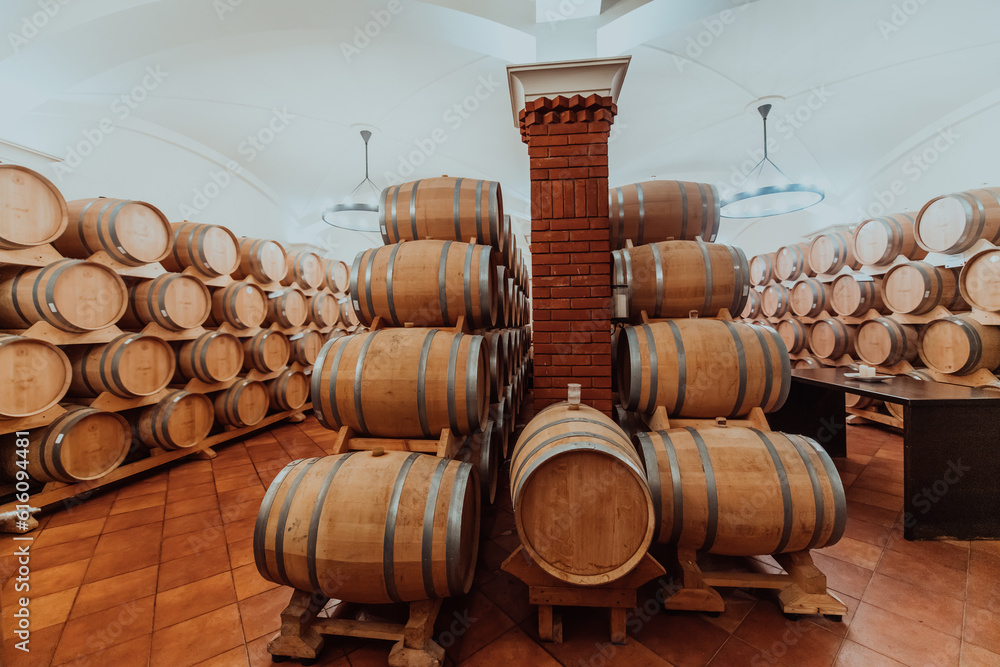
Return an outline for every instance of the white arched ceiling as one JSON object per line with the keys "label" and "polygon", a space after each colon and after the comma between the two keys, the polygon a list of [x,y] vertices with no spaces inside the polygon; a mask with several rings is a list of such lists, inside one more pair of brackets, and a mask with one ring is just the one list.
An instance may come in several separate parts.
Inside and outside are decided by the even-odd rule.
{"label": "white arched ceiling", "polygon": [[[881,209],[912,210],[939,193],[1000,182],[1000,86],[1000,4],[990,0],[935,3],[924,0],[849,0],[838,4],[789,0],[660,0],[580,1],[400,0],[86,0],[5,0],[0,6],[0,84],[5,93],[0,122],[0,159],[28,164],[53,178],[69,199],[102,195],[145,199],[172,217],[224,224],[241,234],[269,236],[291,243],[314,243],[348,260],[375,237],[332,229],[319,220],[323,208],[346,198],[363,177],[362,127],[372,129],[371,174],[377,185],[443,174],[495,179],[503,184],[506,207],[522,221],[528,217],[528,158],[511,121],[504,66],[512,63],[631,54],[610,149],[612,186],[654,177],[707,181],[730,188],[760,156],[760,121],[753,104],[759,97],[778,96],[769,124],[773,159],[793,178],[818,182],[828,190],[827,201],[802,213],[754,221],[724,221],[721,239],[740,244],[751,254],[830,224],[852,223]],[[269,141],[258,150],[247,141],[252,135]],[[89,152],[77,162],[71,146]]]}

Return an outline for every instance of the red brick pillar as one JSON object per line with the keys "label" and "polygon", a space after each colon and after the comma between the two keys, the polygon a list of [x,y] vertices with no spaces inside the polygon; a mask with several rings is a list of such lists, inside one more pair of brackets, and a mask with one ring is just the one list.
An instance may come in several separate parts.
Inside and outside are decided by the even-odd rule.
{"label": "red brick pillar", "polygon": [[608,136],[617,109],[611,97],[577,95],[572,97],[544,97],[529,101],[520,113],[521,138],[529,145],[532,214],[531,235],[534,372],[534,404],[536,410],[565,399],[568,383],[582,384],[582,401],[610,415],[612,407],[611,380],[611,270],[608,198]]}

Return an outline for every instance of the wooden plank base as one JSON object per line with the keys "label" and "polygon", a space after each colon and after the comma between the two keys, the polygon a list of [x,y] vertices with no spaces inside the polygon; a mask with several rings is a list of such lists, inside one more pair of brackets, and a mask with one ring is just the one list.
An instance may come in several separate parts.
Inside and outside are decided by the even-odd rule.
{"label": "wooden plank base", "polygon": [[294,589],[288,606],[281,612],[281,629],[267,645],[275,663],[291,658],[306,661],[316,660],[323,648],[326,636],[354,637],[396,641],[387,660],[390,667],[441,667],[445,660],[445,650],[431,638],[442,599],[409,602],[409,618],[406,624],[365,621],[345,618],[354,607],[339,601],[327,617],[319,617],[320,612],[328,606],[331,598]]}
{"label": "wooden plank base", "polygon": [[543,641],[562,643],[562,619],[554,607],[589,607],[608,608],[610,616],[610,638],[612,643],[622,645],[626,643],[626,616],[628,611],[637,605],[637,589],[649,581],[665,574],[665,569],[647,553],[633,570],[618,580],[597,586],[577,586],[557,579],[540,568],[521,545],[504,562],[501,569],[516,577],[529,587],[529,603],[538,606],[539,635]]}

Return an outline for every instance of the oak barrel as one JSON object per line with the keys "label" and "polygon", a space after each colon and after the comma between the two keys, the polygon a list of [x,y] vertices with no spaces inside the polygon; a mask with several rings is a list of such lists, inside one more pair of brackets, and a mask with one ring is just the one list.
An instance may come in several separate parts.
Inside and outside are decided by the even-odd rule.
{"label": "oak barrel", "polygon": [[851,393],[845,393],[845,407],[859,410],[874,409],[882,402],[879,400],[869,397]]}
{"label": "oak barrel", "polygon": [[299,250],[297,251],[289,251],[286,255],[286,271],[284,276],[280,281],[282,285],[289,286],[296,284],[303,289],[321,288],[325,280],[323,260],[317,254],[307,250]]}
{"label": "oak barrel", "polygon": [[325,288],[331,292],[346,293],[350,290],[350,267],[342,260],[325,260],[325,278],[324,282]]}
{"label": "oak barrel", "polygon": [[723,307],[734,317],[742,312],[749,293],[749,269],[745,255],[739,247],[696,241],[666,241],[612,251],[613,271],[613,285],[627,285],[628,310],[633,321],[640,321],[643,310],[651,318],[666,318],[687,317],[692,310],[702,317],[715,317]]}
{"label": "oak barrel", "polygon": [[43,412],[57,404],[68,391],[73,377],[71,365],[65,353],[59,348],[46,341],[25,337],[0,334],[0,394],[4,398],[0,403],[0,419],[8,419],[26,417]]}
{"label": "oak barrel", "polygon": [[896,313],[917,315],[927,313],[940,305],[952,311],[967,309],[959,288],[959,270],[955,268],[937,267],[925,262],[916,261],[894,266],[884,275],[882,286],[882,298],[887,307]]}
{"label": "oak barrel", "polygon": [[384,244],[389,245],[404,240],[434,239],[467,242],[474,237],[477,244],[488,245],[502,252],[506,240],[502,223],[504,217],[502,191],[499,182],[442,176],[438,178],[429,178],[388,187],[382,190],[379,209],[379,221]]}
{"label": "oak barrel", "polygon": [[46,177],[28,168],[11,164],[0,164],[0,248],[13,250],[30,247],[52,242],[62,234],[69,222],[67,202],[56,186]]}
{"label": "oak barrel", "polygon": [[761,293],[754,289],[749,290],[747,301],[740,315],[743,319],[756,319],[761,317],[762,313]]}
{"label": "oak barrel", "polygon": [[793,368],[798,369],[817,369],[825,367],[815,358],[810,356],[806,356],[796,360],[793,363]]}
{"label": "oak barrel", "polygon": [[309,379],[303,371],[289,368],[284,371],[277,377],[267,382],[270,409],[277,411],[297,410],[302,407],[309,399],[310,386]]}
{"label": "oak barrel", "polygon": [[802,317],[816,317],[825,311],[829,311],[832,295],[832,286],[828,283],[822,283],[814,278],[805,278],[794,284],[789,293],[790,308],[795,315]]}
{"label": "oak barrel", "polygon": [[118,321],[126,311],[128,299],[125,283],[113,270],[100,264],[67,258],[40,268],[0,266],[0,327],[14,329],[27,328],[37,322],[44,321],[61,330],[73,333],[83,333],[108,327]]}
{"label": "oak barrel", "polygon": [[705,319],[687,319],[653,323],[627,328],[619,335],[616,354],[618,365],[618,386],[622,405],[627,410],[650,414],[659,406],[664,406],[670,415],[688,417],[743,416],[756,406],[769,413],[782,407],[790,388],[790,363],[787,348],[775,330],[747,324]]}
{"label": "oak barrel", "polygon": [[775,280],[796,280],[800,278],[814,276],[815,272],[810,268],[808,260],[809,243],[802,243],[780,247],[776,253],[774,264]]}
{"label": "oak barrel", "polygon": [[489,362],[491,403],[499,400],[505,383],[509,377],[507,350],[504,339],[498,331],[483,332]]}
{"label": "oak barrel", "polygon": [[434,329],[402,328],[379,330],[340,338],[326,343],[315,364],[311,382],[313,410],[322,425],[335,430],[345,425],[360,433],[381,437],[413,437],[438,438],[443,429],[450,428],[454,434],[471,434],[483,428],[488,415],[490,388],[489,367],[483,337]]}
{"label": "oak barrel", "polygon": [[261,504],[254,529],[253,548],[256,567],[264,579],[301,590],[317,591],[344,601],[358,603],[388,603],[463,595],[469,591],[476,567],[479,538],[480,498],[477,475],[472,464],[414,453],[394,451],[374,452],[363,451],[294,461],[286,466],[271,484]]}
{"label": "oak barrel", "polygon": [[266,374],[279,370],[287,365],[291,352],[291,347],[287,337],[282,332],[266,329],[260,331],[252,337],[243,339],[242,343],[244,352],[244,368]]}
{"label": "oak barrel", "polygon": [[919,353],[926,366],[943,373],[959,375],[966,375],[982,369],[992,372],[1000,368],[1000,328],[982,324],[966,315],[935,320],[925,326],[921,332],[919,339]]}
{"label": "oak barrel", "polygon": [[917,244],[930,252],[949,254],[961,253],[971,248],[979,239],[985,239],[995,245],[1000,243],[1000,188],[991,187],[972,190],[936,197],[925,204],[917,215],[914,227]]}
{"label": "oak barrel", "polygon": [[203,441],[209,434],[214,422],[214,413],[212,401],[209,397],[203,394],[184,391],[172,391],[154,405],[143,409],[138,418],[136,433],[140,441],[148,447],[157,447],[169,451],[190,448]]}
{"label": "oak barrel", "polygon": [[194,379],[210,384],[227,381],[237,376],[242,368],[244,359],[244,351],[242,341],[231,334],[223,332],[208,332],[193,340],[184,342],[178,347],[176,353],[177,361],[175,381],[184,382]]}
{"label": "oak barrel", "polygon": [[284,248],[277,241],[242,237],[238,242],[240,259],[238,264],[231,274],[235,279],[245,279],[251,277],[263,284],[267,284],[277,282],[284,278],[286,270],[286,257]]}
{"label": "oak barrel", "polygon": [[960,291],[965,301],[973,307],[985,311],[1000,313],[1000,249],[991,248],[976,254],[969,259],[961,270],[960,279]]}
{"label": "oak barrel", "polygon": [[777,323],[776,330],[790,353],[798,353],[806,350],[808,339],[809,327],[798,319],[787,319]]}
{"label": "oak barrel", "polygon": [[85,259],[102,250],[112,259],[127,266],[138,266],[153,262],[159,262],[170,253],[172,242],[172,229],[166,216],[156,207],[145,202],[107,198],[73,200],[68,203],[69,224],[63,233],[52,245],[66,257]]}
{"label": "oak barrel", "polygon": [[920,260],[927,256],[927,252],[917,245],[914,233],[914,222],[918,213],[906,212],[866,220],[860,223],[854,231],[854,255],[863,265],[878,266],[888,266],[896,257],[901,255],[912,260]]}
{"label": "oak barrel", "polygon": [[766,285],[774,280],[773,266],[776,253],[767,253],[752,257],[749,262],[749,269],[750,281],[752,285],[759,286]]}
{"label": "oak barrel", "polygon": [[609,219],[611,230],[611,246],[613,250],[624,248],[628,239],[636,246],[673,239],[680,240],[694,240],[699,236],[707,242],[714,241],[719,229],[721,205],[715,185],[701,183],[665,180],[656,180],[637,183],[611,189],[609,193]]}
{"label": "oak barrel", "polygon": [[614,581],[629,573],[645,555],[655,532],[654,506],[641,461],[627,434],[610,418],[589,406],[581,405],[575,409],[566,403],[557,403],[542,410],[526,425],[513,450],[510,471],[510,489],[517,530],[526,551],[543,570],[560,580],[577,585],[597,585]]}
{"label": "oak barrel", "polygon": [[486,424],[481,432],[466,436],[455,458],[472,464],[477,470],[480,483],[480,489],[483,503],[491,504],[495,501],[501,452],[500,447],[500,434],[501,428],[491,420],[487,420]]}
{"label": "oak barrel", "polygon": [[281,291],[269,293],[267,300],[267,311],[265,320],[266,324],[276,324],[282,328],[294,328],[299,327],[305,323],[309,315],[309,306],[307,298],[301,290],[295,287],[287,287]]}
{"label": "oak barrel", "polygon": [[305,366],[312,366],[315,362],[325,342],[322,334],[315,330],[311,329],[304,329],[288,338],[290,345],[290,360]]}
{"label": "oak barrel", "polygon": [[128,294],[129,298],[128,309],[120,321],[123,328],[140,329],[151,322],[171,331],[180,331],[201,326],[211,314],[212,304],[211,294],[202,281],[193,276],[177,273],[168,273],[151,280],[139,279],[130,282]]}
{"label": "oak barrel", "polygon": [[761,309],[765,317],[782,317],[790,312],[790,292],[788,288],[780,284],[771,284],[764,289],[761,295]]}
{"label": "oak barrel", "polygon": [[863,322],[857,327],[855,344],[857,355],[865,363],[875,366],[892,366],[903,361],[911,362],[918,356],[918,330],[916,326],[898,323],[895,319],[883,317]]}
{"label": "oak barrel", "polygon": [[828,318],[814,323],[810,332],[809,341],[810,350],[817,356],[828,359],[838,359],[845,355],[853,356],[855,352],[856,330],[855,326],[845,324],[838,319]]}
{"label": "oak barrel", "polygon": [[340,306],[340,321],[343,326],[347,327],[356,326],[360,324],[358,316],[354,308],[352,299],[348,295],[337,300]]}
{"label": "oak barrel", "polygon": [[222,226],[187,222],[172,223],[173,235],[173,246],[171,251],[161,262],[168,271],[180,272],[188,267],[207,278],[229,275],[239,266],[241,249],[239,241],[231,231]]}
{"label": "oak barrel", "polygon": [[845,267],[856,269],[860,267],[860,263],[856,259],[854,253],[854,238],[852,233],[844,231],[818,235],[810,242],[808,250],[808,258],[809,266],[815,274],[835,274]]}
{"label": "oak barrel", "polygon": [[[27,473],[37,482],[64,482],[69,484],[98,479],[108,474],[120,465],[129,451],[131,438],[128,422],[120,415],[87,407],[66,404],[66,411],[57,417],[47,426],[29,429],[27,453]],[[18,471],[18,449],[14,446],[16,433],[0,437],[0,475],[12,480]]]}
{"label": "oak barrel", "polygon": [[328,292],[319,292],[308,299],[308,321],[323,329],[334,326],[340,322],[340,305],[334,295]]}
{"label": "oak barrel", "polygon": [[167,386],[174,374],[175,362],[174,352],[167,342],[155,336],[138,333],[121,335],[109,343],[68,347],[68,354],[73,370],[73,380],[69,393],[74,396],[94,397],[104,392],[123,398],[135,398],[152,395]]}
{"label": "oak barrel", "polygon": [[270,397],[267,386],[263,382],[246,379],[240,379],[227,389],[216,394],[214,398],[214,407],[216,419],[221,424],[237,427],[251,426],[257,424],[265,418],[268,410]]}
{"label": "oak barrel", "polygon": [[497,318],[498,288],[496,282],[496,266],[491,246],[450,241],[424,240],[408,242],[366,250],[357,255],[351,268],[350,295],[354,309],[363,324],[370,325],[377,315],[396,328],[409,321],[418,326],[455,326],[459,316],[464,315],[472,328],[493,328]]}
{"label": "oak barrel", "polygon": [[874,277],[863,274],[849,274],[838,276],[832,283],[831,307],[838,315],[858,317],[863,316],[871,310],[882,312],[886,310],[882,297],[883,277]]}
{"label": "oak barrel", "polygon": [[736,427],[695,429],[691,427],[638,435],[654,504],[658,542],[721,555],[746,556],[793,552],[834,545],[842,536],[846,527],[847,509],[843,484],[830,456],[813,440],[803,436]]}
{"label": "oak barrel", "polygon": [[252,329],[260,326],[264,321],[267,314],[268,299],[266,293],[256,284],[248,281],[232,282],[225,287],[211,289],[211,296],[212,301],[210,315],[207,321],[213,326],[219,326],[225,323],[239,329]]}

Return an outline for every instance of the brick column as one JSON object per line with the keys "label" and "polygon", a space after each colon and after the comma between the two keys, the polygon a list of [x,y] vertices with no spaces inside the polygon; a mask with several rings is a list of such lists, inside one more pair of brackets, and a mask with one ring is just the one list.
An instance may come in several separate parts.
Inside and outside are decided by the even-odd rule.
{"label": "brick column", "polygon": [[608,198],[608,136],[617,110],[611,96],[542,97],[529,101],[519,115],[522,140],[529,145],[532,214],[531,235],[534,372],[534,404],[536,410],[566,398],[566,386],[573,381],[582,385],[582,401],[610,415],[612,408],[611,379],[611,270]]}

